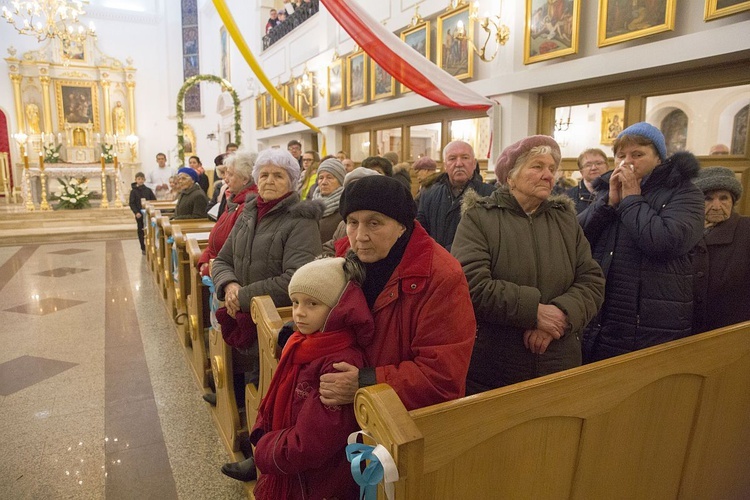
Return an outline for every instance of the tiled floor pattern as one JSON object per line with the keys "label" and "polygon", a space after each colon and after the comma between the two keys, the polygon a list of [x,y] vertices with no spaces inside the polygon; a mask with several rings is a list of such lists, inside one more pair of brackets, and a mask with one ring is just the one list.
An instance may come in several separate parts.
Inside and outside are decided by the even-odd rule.
{"label": "tiled floor pattern", "polygon": [[85,498],[231,499],[243,497],[240,484],[221,475],[218,470],[227,457],[214,430],[209,412],[202,401],[162,301],[142,258],[136,240],[117,242],[94,242],[0,248],[0,343],[0,465],[0,499]]}

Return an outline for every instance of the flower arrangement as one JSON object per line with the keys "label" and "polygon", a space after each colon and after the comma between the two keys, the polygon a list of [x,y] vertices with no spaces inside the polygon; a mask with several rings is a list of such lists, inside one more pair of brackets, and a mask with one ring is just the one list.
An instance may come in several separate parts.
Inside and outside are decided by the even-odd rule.
{"label": "flower arrangement", "polygon": [[84,176],[80,179],[70,178],[57,178],[61,185],[60,190],[52,195],[51,200],[59,200],[59,202],[54,208],[55,210],[62,209],[81,209],[91,207],[89,199],[90,193],[88,190],[88,181]]}
{"label": "flower arrangement", "polygon": [[239,147],[242,137],[241,123],[240,100],[237,93],[228,81],[215,75],[201,74],[186,79],[177,96],[177,121],[178,159],[181,165],[185,165],[184,136],[184,101],[185,93],[192,87],[202,81],[208,81],[220,84],[223,91],[228,91],[234,103],[234,141]]}
{"label": "flower arrangement", "polygon": [[56,144],[52,143],[44,146],[44,163],[58,163],[60,160],[60,149],[62,144],[54,145]]}
{"label": "flower arrangement", "polygon": [[114,145],[110,145],[103,143],[101,145],[102,152],[104,156],[105,161],[106,165],[114,162],[113,151]]}

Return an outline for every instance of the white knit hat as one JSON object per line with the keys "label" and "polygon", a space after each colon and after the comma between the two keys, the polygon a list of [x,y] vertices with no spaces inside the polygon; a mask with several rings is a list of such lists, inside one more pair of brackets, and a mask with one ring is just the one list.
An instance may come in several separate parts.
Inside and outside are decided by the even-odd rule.
{"label": "white knit hat", "polygon": [[299,268],[293,275],[288,286],[288,292],[290,296],[294,293],[303,293],[316,299],[329,307],[333,308],[337,303],[348,282],[344,269],[345,258],[325,258],[313,261]]}

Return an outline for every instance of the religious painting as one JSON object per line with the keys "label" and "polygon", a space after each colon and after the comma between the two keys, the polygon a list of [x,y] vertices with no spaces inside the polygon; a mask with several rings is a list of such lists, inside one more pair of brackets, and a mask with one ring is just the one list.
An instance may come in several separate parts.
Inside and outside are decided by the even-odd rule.
{"label": "religious painting", "polygon": [[371,99],[374,100],[395,96],[395,91],[396,87],[395,83],[395,79],[373,60],[371,58],[371,80],[370,84],[371,94]]}
{"label": "religious painting", "polygon": [[220,37],[221,69],[221,76],[223,79],[230,80],[230,71],[229,36],[226,29],[223,25],[220,29]]}
{"label": "religious painting", "polygon": [[524,65],[578,53],[580,0],[526,0],[526,18],[524,38]]}
{"label": "religious painting", "polygon": [[263,123],[264,112],[263,111],[263,94],[255,98],[256,106],[256,111],[255,115],[256,119],[256,130],[260,130],[264,128]]}
{"label": "religious painting", "polygon": [[329,111],[335,110],[343,108],[343,62],[341,58],[338,58],[327,67],[327,103]]}
{"label": "religious painting", "polygon": [[704,20],[707,21],[749,10],[750,10],[750,0],[706,0],[704,15]]}
{"label": "religious painting", "polygon": [[264,103],[263,106],[263,120],[264,128],[269,128],[273,126],[273,105],[274,101],[270,93],[264,93],[263,96]]}
{"label": "religious painting", "polygon": [[619,106],[617,107],[608,107],[602,108],[601,115],[601,128],[600,143],[605,145],[612,144],[619,134],[624,128],[624,107]]}
{"label": "religious painting", "polygon": [[367,73],[366,54],[361,50],[347,56],[347,68],[346,72],[347,82],[347,106],[350,106],[366,102],[367,96],[366,88],[367,78]]}
{"label": "religious painting", "polygon": [[466,4],[457,8],[438,16],[437,23],[437,65],[450,74],[460,80],[473,77],[473,51],[470,44],[474,36],[474,24],[470,17],[470,5]]}
{"label": "religious painting", "polygon": [[[430,42],[430,21],[424,21],[424,22],[403,31],[400,36],[401,40],[419,53],[428,60],[430,60],[431,49]],[[406,86],[401,83],[400,88],[402,93],[408,92],[412,91]]]}
{"label": "religious painting", "polygon": [[599,0],[599,17],[598,46],[602,47],[664,32],[673,30],[675,23],[676,0]]}
{"label": "religious painting", "polygon": [[95,82],[90,82],[55,80],[55,87],[57,110],[59,129],[64,129],[65,123],[92,123],[94,132],[99,131],[99,106],[97,88]]}
{"label": "religious painting", "polygon": [[296,81],[296,89],[297,103],[296,108],[303,117],[308,118],[312,117],[314,112],[315,86],[314,80],[315,76],[313,72],[307,72],[306,74],[309,87],[303,88],[301,84],[305,80],[299,77]]}
{"label": "religious painting", "polygon": [[[283,125],[285,120],[284,109],[280,101],[274,100],[273,113],[273,125],[276,126]],[[276,87],[277,91],[286,99],[286,86],[281,84]]]}
{"label": "religious painting", "polygon": [[190,155],[195,154],[195,145],[196,141],[195,137],[195,133],[192,127],[187,124],[183,124],[183,136],[184,152],[186,155]]}
{"label": "religious painting", "polygon": [[[290,105],[296,109],[296,87],[293,79],[285,84],[286,90],[286,98]],[[285,122],[288,123],[293,122],[295,119],[293,115],[289,111],[285,110]]]}
{"label": "religious painting", "polygon": [[671,156],[675,153],[685,151],[687,146],[688,128],[688,118],[685,112],[680,109],[674,109],[663,118],[659,128],[664,136],[667,150],[667,156]]}
{"label": "religious painting", "polygon": [[62,60],[68,63],[87,63],[87,52],[85,48],[85,42],[78,43],[68,40],[61,40],[60,45]]}

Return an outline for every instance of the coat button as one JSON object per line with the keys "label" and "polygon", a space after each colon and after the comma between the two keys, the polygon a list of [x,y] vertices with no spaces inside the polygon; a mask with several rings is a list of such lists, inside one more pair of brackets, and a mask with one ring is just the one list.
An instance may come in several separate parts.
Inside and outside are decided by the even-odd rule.
{"label": "coat button", "polygon": [[417,285],[413,283],[413,285],[412,283],[410,287],[413,291],[414,290],[417,288]]}
{"label": "coat button", "polygon": [[389,295],[389,297],[393,297],[394,295],[392,291]]}

